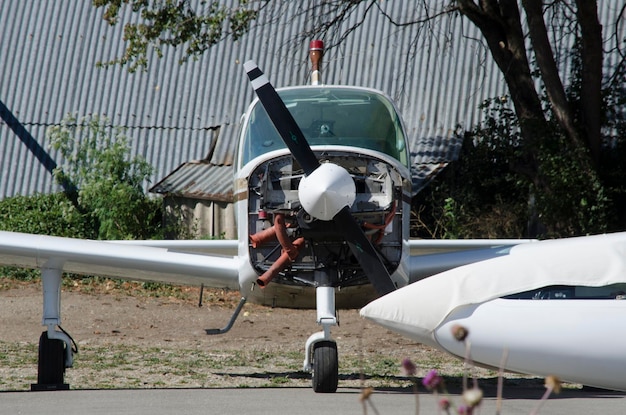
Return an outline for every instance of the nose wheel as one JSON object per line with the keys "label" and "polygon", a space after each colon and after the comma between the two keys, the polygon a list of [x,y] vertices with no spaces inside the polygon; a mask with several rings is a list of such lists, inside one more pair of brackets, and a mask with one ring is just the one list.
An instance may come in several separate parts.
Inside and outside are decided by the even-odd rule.
{"label": "nose wheel", "polygon": [[[319,286],[316,291],[318,322],[323,328],[323,330],[310,336],[306,343],[305,352],[304,370],[312,372],[312,386],[315,392],[320,393],[332,393],[336,392],[338,385],[338,362],[337,343],[331,338],[330,331],[331,327],[338,324],[337,318],[335,312],[335,293],[333,287]],[[322,272],[318,277],[321,278],[326,274]]]}
{"label": "nose wheel", "polygon": [[313,349],[312,376],[312,385],[315,392],[320,393],[332,393],[336,392],[338,385],[338,361],[337,344],[333,341],[321,341],[314,344]]}

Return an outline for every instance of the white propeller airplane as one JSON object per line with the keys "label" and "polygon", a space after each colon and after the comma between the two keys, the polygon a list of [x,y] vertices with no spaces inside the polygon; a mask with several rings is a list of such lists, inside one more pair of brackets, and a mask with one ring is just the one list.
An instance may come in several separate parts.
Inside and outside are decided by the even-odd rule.
{"label": "white propeller airplane", "polygon": [[[336,308],[360,307],[378,296],[443,270],[499,255],[499,247],[528,242],[517,240],[409,241],[409,225],[411,177],[407,140],[401,119],[391,100],[379,91],[360,87],[313,85],[275,90],[253,61],[244,65],[258,98],[249,107],[243,118],[235,174],[235,201],[238,229],[238,241],[92,241],[0,231],[0,264],[41,269],[43,285],[43,324],[46,328],[40,339],[37,389],[68,388],[63,382],[65,368],[73,366],[73,339],[60,327],[61,281],[63,272],[210,287],[224,287],[240,290],[242,298],[231,319],[223,329],[207,330],[208,334],[224,333],[231,328],[246,300],[274,307],[315,308],[322,330],[308,338],[305,347],[304,369],[312,372],[313,389],[317,392],[335,392],[338,384],[338,360],[336,343],[329,332],[337,323]],[[314,47],[311,53],[317,80],[320,49]],[[421,251],[424,256],[411,256],[409,251]]]}
{"label": "white propeller airplane", "polygon": [[468,330],[471,358],[478,365],[499,368],[505,352],[504,368],[510,371],[540,376],[554,375],[562,380],[600,388],[626,391],[626,336],[621,329],[626,317],[626,233],[612,234],[544,241],[512,247],[508,255],[456,268],[417,282],[373,301],[361,310],[362,316],[424,344],[430,345],[463,359],[466,354],[465,345],[453,337],[452,328],[460,324]]}

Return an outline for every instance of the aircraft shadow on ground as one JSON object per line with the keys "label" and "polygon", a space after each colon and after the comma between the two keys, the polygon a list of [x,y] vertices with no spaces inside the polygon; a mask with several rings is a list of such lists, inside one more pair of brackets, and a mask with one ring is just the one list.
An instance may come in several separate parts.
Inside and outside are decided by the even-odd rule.
{"label": "aircraft shadow on ground", "polygon": [[[520,378],[518,379],[504,379],[503,388],[503,399],[540,399],[545,390],[543,378]],[[589,398],[620,398],[625,396],[626,392],[615,391],[585,386],[581,388],[565,388],[558,394],[551,394],[550,399]],[[215,375],[226,376],[237,378],[266,379],[270,385],[273,379],[287,378],[297,380],[311,380],[311,374],[302,371],[294,372],[233,373],[215,373]],[[342,388],[341,381],[360,380],[364,381],[364,387],[369,386],[366,381],[383,379],[390,384],[412,381],[407,376],[378,376],[364,375],[357,373],[339,374],[339,387]],[[498,377],[477,379],[478,385],[483,391],[485,398],[496,398]],[[451,395],[460,395],[463,391],[463,376],[445,377],[446,390]],[[373,389],[381,392],[411,394],[416,392],[413,386],[399,387],[392,387],[378,386]],[[421,378],[417,378],[419,393],[429,393],[421,384]],[[344,388],[358,390],[361,387],[350,386]],[[469,388],[474,384],[471,377],[468,381]]]}

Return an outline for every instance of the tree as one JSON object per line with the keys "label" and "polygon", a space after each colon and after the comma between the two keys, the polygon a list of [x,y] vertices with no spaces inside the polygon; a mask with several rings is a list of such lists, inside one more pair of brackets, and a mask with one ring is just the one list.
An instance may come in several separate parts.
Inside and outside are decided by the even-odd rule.
{"label": "tree", "polygon": [[246,0],[241,0],[238,7],[230,8],[214,0],[208,4],[204,1],[198,3],[199,9],[194,9],[188,0],[169,0],[157,1],[135,0],[93,0],[94,6],[106,8],[103,18],[111,25],[116,25],[119,21],[119,14],[122,6],[126,5],[141,15],[142,21],[138,23],[127,23],[124,27],[124,38],[128,42],[124,56],[100,65],[128,65],[130,73],[147,66],[149,50],[154,50],[158,57],[162,57],[162,47],[177,47],[185,44],[186,55],[182,58],[181,63],[185,62],[187,58],[199,56],[212,46],[228,37],[236,40],[249,29],[249,25],[257,16],[259,10],[251,7]]}
{"label": "tree", "polygon": [[[606,44],[598,17],[597,0],[462,0],[435,2],[421,0],[399,21],[386,13],[379,0],[321,0],[314,2],[301,1],[300,13],[316,16],[313,26],[299,33],[300,38],[320,38],[326,41],[327,48],[333,48],[359,28],[369,13],[380,13],[392,24],[398,27],[420,25],[427,28],[440,20],[460,15],[478,28],[491,55],[498,66],[508,87],[520,138],[517,142],[516,158],[511,160],[509,169],[527,180],[528,192],[535,199],[538,213],[550,234],[568,235],[609,230],[615,227],[623,227],[625,223],[609,224],[605,220],[617,211],[624,211],[625,206],[615,204],[625,200],[620,183],[624,176],[617,177],[611,172],[624,162],[613,155],[623,153],[624,143],[619,138],[609,141],[603,133],[608,117],[608,105],[620,83],[624,81],[623,61],[613,74],[603,74],[603,51]],[[131,70],[146,64],[146,49],[152,45],[159,55],[160,47],[187,45],[187,54],[194,57],[227,36],[238,38],[262,12],[270,14],[286,4],[284,0],[260,0],[240,1],[237,7],[229,8],[217,2],[200,2],[197,10],[187,0],[152,2],[137,0],[124,0],[145,20],[138,24],[128,24],[125,28],[128,45],[125,55],[117,62],[123,64],[131,62]],[[577,39],[571,50],[575,55],[571,79],[562,79],[549,34],[551,28]],[[94,5],[106,8],[105,19],[115,25],[122,0],[95,0]],[[569,221],[573,211],[579,216],[592,216],[588,224]],[[626,7],[622,6],[620,19]],[[343,25],[351,20],[357,23]],[[419,30],[420,35],[430,31]]]}

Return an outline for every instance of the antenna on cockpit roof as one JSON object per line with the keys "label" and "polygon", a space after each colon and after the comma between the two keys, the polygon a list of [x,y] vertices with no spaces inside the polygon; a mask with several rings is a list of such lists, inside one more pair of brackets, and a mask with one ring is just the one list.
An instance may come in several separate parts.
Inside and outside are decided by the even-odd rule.
{"label": "antenna on cockpit roof", "polygon": [[321,85],[321,73],[319,69],[324,50],[324,46],[323,41],[319,40],[311,40],[309,48],[309,56],[312,64],[311,83],[313,85]]}

